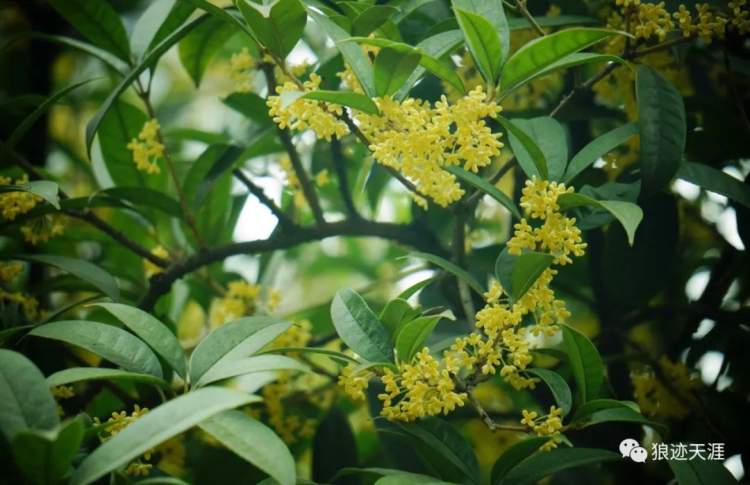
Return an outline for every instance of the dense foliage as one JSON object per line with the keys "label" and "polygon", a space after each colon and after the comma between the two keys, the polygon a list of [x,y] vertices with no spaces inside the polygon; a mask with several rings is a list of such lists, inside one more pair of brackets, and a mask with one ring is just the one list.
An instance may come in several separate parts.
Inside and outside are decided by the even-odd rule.
{"label": "dense foliage", "polygon": [[[0,447],[6,483],[280,483],[460,483],[523,484],[551,477],[551,483],[733,483],[743,475],[748,443],[741,424],[748,411],[749,223],[750,7],[745,0],[707,2],[435,0],[226,0],[0,0],[2,140],[0,147]],[[658,454],[668,443],[706,452],[684,456]],[[639,444],[645,455],[626,455]]]}

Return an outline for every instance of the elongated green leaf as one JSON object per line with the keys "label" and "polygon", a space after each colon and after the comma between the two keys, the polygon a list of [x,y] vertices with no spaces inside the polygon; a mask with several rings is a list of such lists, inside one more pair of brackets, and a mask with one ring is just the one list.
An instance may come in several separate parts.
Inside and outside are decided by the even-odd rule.
{"label": "elongated green leaf", "polygon": [[576,419],[571,421],[572,426],[583,428],[606,422],[623,422],[636,423],[656,428],[661,432],[664,432],[668,429],[663,424],[649,420],[641,414],[630,407],[623,405],[624,406],[614,407],[599,410],[584,414],[576,413]]}
{"label": "elongated green leaf", "polygon": [[365,94],[370,97],[375,97],[375,92],[373,68],[366,54],[360,46],[354,43],[342,41],[351,37],[348,33],[325,15],[309,7],[306,7],[309,15],[333,41],[347,64],[351,67],[361,86]]}
{"label": "elongated green leaf", "polygon": [[411,252],[410,255],[417,258],[423,259],[436,265],[460,279],[464,281],[475,291],[479,294],[482,295],[485,291],[481,283],[478,282],[472,275],[455,264],[443,258],[430,253],[418,252]]}
{"label": "elongated green leaf", "polygon": [[558,196],[558,203],[562,211],[575,207],[586,206],[600,207],[610,212],[619,221],[626,232],[630,246],[634,243],[635,232],[643,218],[643,210],[637,205],[630,202],[614,200],[597,200],[580,193],[569,193]]}
{"label": "elongated green leaf", "polygon": [[333,324],[340,338],[358,355],[369,362],[392,362],[394,357],[389,335],[387,330],[360,295],[349,289],[344,289],[337,292],[331,304],[331,316]]}
{"label": "elongated green leaf", "polygon": [[160,386],[164,388],[169,388],[169,384],[164,380],[150,374],[146,374],[126,371],[118,369],[106,368],[80,367],[72,367],[54,373],[47,377],[46,380],[49,387],[53,387],[70,384],[76,382],[92,380],[120,380],[145,383]]}
{"label": "elongated green leaf", "polygon": [[117,13],[106,0],[49,0],[50,5],[82,34],[94,44],[111,52],[126,61],[130,61],[130,49],[125,29]]}
{"label": "elongated green leaf", "polygon": [[29,430],[18,433],[14,438],[12,444],[13,457],[17,466],[32,483],[43,485],[56,483],[67,473],[84,437],[84,424],[82,415],[59,425],[56,429],[48,431]]}
{"label": "elongated green leaf", "polygon": [[585,335],[566,325],[562,325],[564,348],[568,358],[577,387],[578,404],[581,405],[597,397],[603,384],[604,372],[604,364],[597,349]]}
{"label": "elongated green leaf", "polygon": [[358,36],[367,36],[381,26],[393,14],[399,10],[394,7],[386,5],[373,5],[360,13],[354,20],[352,23],[352,34]]}
{"label": "elongated green leaf", "polygon": [[228,323],[211,332],[197,347],[191,355],[189,371],[191,382],[196,383],[208,371],[214,366],[220,363],[246,357],[257,352],[281,333],[289,328],[290,324],[274,317],[265,317],[258,316],[242,318]]}
{"label": "elongated green leaf", "polygon": [[[554,27],[568,25],[583,25],[588,24],[595,25],[601,22],[594,17],[578,15],[558,15],[548,16],[534,16],[535,20],[541,27]],[[528,20],[524,17],[515,17],[507,19],[511,31],[531,29],[532,27]]]}
{"label": "elongated green leaf", "polygon": [[[423,55],[420,61],[421,65],[412,73],[395,95],[394,98],[398,100],[404,99],[414,85],[424,74],[425,70],[429,69],[432,73],[448,82],[461,92],[465,91],[463,84],[459,76],[445,63],[439,60],[444,56],[453,51],[461,45],[463,41],[463,36],[460,30],[451,30],[431,36],[419,42],[415,47]],[[427,61],[425,56],[428,56]]]}
{"label": "elongated green leaf", "polygon": [[260,354],[261,355],[267,354],[288,353],[312,354],[323,355],[343,363],[348,364],[352,363],[357,364],[360,362],[346,354],[328,349],[309,347],[286,347],[284,348],[274,348]]}
{"label": "elongated green leaf", "polygon": [[530,138],[527,134],[512,122],[502,117],[498,117],[498,121],[507,131],[509,140],[514,151],[522,149],[528,154],[533,162],[533,166],[528,166],[521,165],[521,167],[529,178],[536,176],[546,180],[549,176],[546,158],[541,150],[534,140]]}
{"label": "elongated green leaf", "polygon": [[412,473],[399,472],[398,474],[384,476],[376,481],[374,485],[417,485],[415,484],[424,485],[452,485],[451,482],[446,482],[434,477],[427,475]]}
{"label": "elongated green leaf", "polygon": [[89,283],[113,299],[119,299],[119,289],[116,281],[111,275],[99,267],[89,262],[84,260],[49,254],[35,254],[33,255],[17,255],[15,258],[54,266],[76,277]]}
{"label": "elongated green leaf", "polygon": [[250,29],[254,32],[255,38],[273,54],[282,59],[292,50],[303,33],[307,18],[305,10],[299,0],[277,0],[269,5],[261,5],[243,0],[239,0],[237,4]]}
{"label": "elongated green leaf", "polygon": [[565,416],[569,413],[572,407],[572,396],[570,388],[563,378],[557,373],[548,369],[534,368],[527,371],[542,379],[551,391],[559,408],[562,410],[562,415]]}
{"label": "elongated green leaf", "polygon": [[625,142],[638,132],[638,125],[635,123],[628,123],[612,130],[600,136],[589,143],[580,150],[569,162],[563,179],[565,183],[568,183],[584,170],[606,154],[621,144]]}
{"label": "elongated green leaf", "polygon": [[51,430],[59,424],[56,404],[52,396],[41,372],[29,359],[17,352],[5,349],[0,349],[0,430],[8,441],[20,432],[28,429],[45,430]]}
{"label": "elongated green leaf", "polygon": [[500,66],[507,60],[510,47],[510,42],[509,21],[505,14],[503,0],[452,0],[452,6],[473,13],[489,21],[492,25],[495,31],[499,34],[501,49]]}
{"label": "elongated green leaf", "polygon": [[402,430],[422,443],[433,452],[456,468],[473,483],[479,484],[480,479],[480,473],[478,461],[471,446],[457,430],[447,422],[435,417],[429,417],[412,424],[399,426]]}
{"label": "elongated green leaf", "polygon": [[511,469],[533,454],[550,439],[543,437],[531,437],[518,442],[513,445],[504,452],[496,461],[493,466],[491,473],[491,485],[501,485],[505,477]]}
{"label": "elongated green leaf", "polygon": [[120,74],[124,74],[128,71],[129,67],[128,63],[106,50],[100,48],[87,42],[65,36],[53,35],[37,32],[28,32],[19,35],[11,39],[0,51],[5,47],[20,40],[30,38],[61,45],[72,48],[92,56],[100,60]]}
{"label": "elongated green leaf", "polygon": [[98,192],[100,194],[111,196],[136,206],[145,207],[156,209],[172,217],[181,218],[182,214],[180,206],[177,200],[161,191],[146,187],[114,187]]}
{"label": "elongated green leaf", "polygon": [[196,28],[179,43],[179,55],[181,63],[190,76],[196,86],[200,85],[204,72],[213,58],[230,38],[237,32],[233,25],[227,23],[222,19],[213,16]]}
{"label": "elongated green leaf", "polygon": [[379,114],[378,106],[368,97],[355,92],[337,91],[318,90],[305,93],[295,91],[282,93],[281,96],[282,107],[288,106],[298,99],[311,99],[350,107],[369,114]]}
{"label": "elongated green leaf", "polygon": [[527,77],[517,81],[512,85],[504,87],[503,92],[500,98],[501,101],[511,94],[517,89],[535,80],[562,70],[568,69],[576,66],[588,64],[596,64],[613,62],[617,62],[621,64],[628,65],[625,60],[617,56],[606,54],[577,52],[569,54],[539,70],[534,72]]}
{"label": "elongated green leaf", "polygon": [[399,361],[409,363],[413,357],[423,346],[425,341],[431,334],[441,317],[439,316],[423,316],[407,322],[402,325],[399,329],[395,339],[395,348]]}
{"label": "elongated green leaf", "polygon": [[558,448],[548,452],[537,454],[523,461],[509,471],[502,485],[518,485],[535,483],[544,477],[567,469],[621,459],[619,454],[606,450],[574,447],[576,448]]}
{"label": "elongated green leaf", "polygon": [[157,407],[129,425],[86,457],[73,475],[71,481],[71,485],[82,485],[91,483],[113,470],[127,463],[163,442],[189,429],[216,414],[259,400],[256,396],[222,388],[207,387],[176,398]]}
{"label": "elongated green leaf", "polygon": [[403,84],[419,63],[421,56],[417,53],[404,53],[392,48],[387,48],[381,49],[376,58],[374,64],[374,70],[375,86],[377,95],[381,97],[388,96],[396,92]]}
{"label": "elongated green leaf", "polygon": [[127,370],[135,372],[148,374],[162,378],[162,369],[156,356],[146,344],[130,333],[117,327],[97,322],[78,320],[52,322],[39,326],[32,330],[28,335],[56,340],[81,347]]}
{"label": "elongated green leaf", "polygon": [[401,324],[413,319],[419,315],[419,310],[412,308],[410,304],[405,300],[401,298],[397,298],[388,302],[379,315],[379,319],[388,330],[393,340],[395,341],[397,330]]}
{"label": "elongated green leaf", "polygon": [[430,277],[414,284],[402,291],[397,297],[401,299],[406,300],[433,282],[436,281],[437,277]]}
{"label": "elongated green leaf", "polygon": [[491,23],[480,15],[458,8],[454,8],[457,21],[462,32],[467,46],[474,60],[477,67],[487,82],[494,84],[499,74],[502,60],[502,48],[500,38]]}
{"label": "elongated green leaf", "polygon": [[24,184],[14,185],[0,185],[0,193],[13,192],[28,192],[36,195],[42,198],[53,206],[59,210],[60,208],[59,198],[58,194],[59,188],[58,184],[51,181],[42,180],[38,181],[32,181]]}
{"label": "elongated green leaf", "polygon": [[242,375],[258,372],[276,371],[283,370],[309,372],[309,367],[291,358],[279,355],[272,355],[260,355],[221,362],[210,368],[198,381],[195,386],[200,387],[218,381]]}
{"label": "elongated green leaf", "polygon": [[142,14],[134,25],[130,40],[131,51],[136,59],[142,58],[150,49],[185,22],[196,8],[188,2],[181,2],[177,0],[154,0]]}
{"label": "elongated green leaf", "polygon": [[230,410],[217,414],[201,423],[200,428],[215,438],[233,452],[268,474],[281,485],[292,485],[296,482],[295,462],[286,445],[271,429],[258,421],[239,411]]}
{"label": "elongated green leaf", "polygon": [[[513,123],[535,142],[543,154],[546,161],[549,180],[559,181],[562,177],[568,160],[568,150],[567,133],[561,124],[553,118],[547,116],[528,119],[514,119]],[[519,143],[518,139],[511,133],[510,140],[516,157],[521,167],[525,167],[524,171],[532,171],[536,164],[532,156],[527,150],[523,143]]]}
{"label": "elongated green leaf", "polygon": [[495,274],[501,284],[514,302],[520,298],[527,292],[540,276],[551,264],[554,258],[552,255],[544,253],[534,252],[525,253],[519,256],[511,255],[508,252],[506,247],[497,258],[495,266]]}
{"label": "elongated green leaf", "polygon": [[731,485],[739,483],[721,461],[714,461],[695,459],[690,460],[668,460],[668,464],[672,470],[679,485]]}
{"label": "elongated green leaf", "polygon": [[598,411],[616,408],[628,408],[635,412],[640,412],[637,403],[630,401],[624,401],[613,399],[603,398],[601,399],[594,399],[589,401],[578,407],[570,421],[573,422],[586,419],[586,417]]}
{"label": "elongated green leaf", "polygon": [[443,168],[449,172],[495,199],[502,205],[508,209],[515,218],[520,219],[521,215],[518,209],[511,199],[488,181],[473,173],[456,166],[448,166]]}
{"label": "elongated green leaf", "polygon": [[684,103],[677,89],[652,69],[642,65],[637,69],[636,84],[636,93],[638,106],[640,135],[640,156],[642,185],[641,195],[650,195],[660,190],[669,183],[678,171],[685,147],[687,129]]}
{"label": "elongated green leaf", "polygon": [[167,362],[178,375],[184,378],[187,376],[187,362],[183,351],[175,335],[160,321],[148,313],[135,307],[123,304],[113,303],[96,303],[95,305],[103,308],[112,314],[128,328],[145,342],[159,355]]}
{"label": "elongated green leaf", "polygon": [[584,49],[608,37],[621,34],[620,32],[604,29],[574,27],[556,32],[536,39],[524,45],[510,57],[503,67],[500,84],[503,90],[508,89],[539,72],[568,55]]}
{"label": "elongated green leaf", "polygon": [[265,99],[251,92],[249,93],[233,93],[222,101],[226,105],[250,119],[261,126],[270,126],[272,121],[268,113],[268,108]]}
{"label": "elongated green leaf", "polygon": [[749,208],[750,208],[750,186],[746,183],[733,177],[728,174],[704,164],[688,162],[683,162],[676,175],[681,179],[697,185],[706,190],[723,195]]}

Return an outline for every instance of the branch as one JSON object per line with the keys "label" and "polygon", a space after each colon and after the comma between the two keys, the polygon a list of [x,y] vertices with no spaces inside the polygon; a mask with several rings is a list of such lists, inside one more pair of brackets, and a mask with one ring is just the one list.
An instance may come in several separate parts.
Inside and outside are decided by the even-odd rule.
{"label": "branch", "polygon": [[469,389],[467,392],[469,400],[487,427],[492,431],[501,430],[523,432],[528,432],[528,429],[519,425],[505,425],[499,424],[492,419],[492,418],[483,407],[477,398],[472,393]]}
{"label": "branch", "polygon": [[539,36],[545,36],[546,33],[534,18],[532,14],[529,11],[526,6],[526,0],[516,0],[516,4],[517,8],[523,15],[528,21]]}
{"label": "branch", "polygon": [[346,220],[333,223],[325,223],[312,227],[289,227],[276,233],[267,239],[228,244],[204,250],[170,266],[165,272],[155,275],[151,280],[150,287],[139,303],[139,307],[145,310],[150,310],[161,295],[169,291],[175,281],[199,268],[237,254],[255,254],[290,248],[302,244],[335,236],[352,236],[375,237],[395,241],[419,250],[445,256],[446,252],[435,239],[427,236],[424,231],[413,225],[383,223],[365,220]]}
{"label": "branch", "polygon": [[262,188],[253,183],[244,173],[241,169],[233,169],[233,174],[259,201],[269,209],[278,220],[280,225],[285,226],[295,226],[294,222],[290,219],[288,215],[283,212],[265,193]]}
{"label": "branch", "polygon": [[339,189],[349,217],[356,219],[360,217],[354,204],[349,186],[344,157],[341,144],[338,138],[333,137],[331,141],[331,149],[333,164],[339,184]]}

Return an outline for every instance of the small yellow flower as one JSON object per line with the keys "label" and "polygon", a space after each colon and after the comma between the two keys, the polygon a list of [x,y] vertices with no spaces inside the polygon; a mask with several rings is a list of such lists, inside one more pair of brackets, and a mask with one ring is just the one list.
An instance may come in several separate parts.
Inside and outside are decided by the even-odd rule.
{"label": "small yellow flower", "polygon": [[159,135],[160,126],[157,119],[151,119],[145,122],[137,138],[134,138],[126,147],[132,152],[133,160],[138,170],[146,172],[148,174],[158,174],[162,171],[156,161],[164,156],[164,146],[159,140]]}
{"label": "small yellow flower", "polygon": [[[42,198],[32,193],[24,191],[0,192],[0,212],[5,220],[13,221],[17,216],[26,213],[33,209]],[[28,183],[28,176],[25,175],[14,181],[9,177],[0,176],[0,185],[24,185]]]}
{"label": "small yellow flower", "polygon": [[315,176],[315,182],[316,186],[320,187],[324,187],[328,184],[330,180],[330,176],[328,171],[329,170],[325,169],[318,172]]}
{"label": "small yellow flower", "polygon": [[240,52],[234,53],[230,58],[230,77],[234,84],[233,91],[241,93],[246,93],[252,91],[254,78],[254,71],[256,67],[256,62],[249,53],[248,48],[243,48]]}
{"label": "small yellow flower", "polygon": [[[163,272],[165,269],[157,265],[146,259],[144,259],[143,263],[144,271],[146,278],[149,279],[155,275]],[[150,253],[154,255],[163,259],[169,259],[169,252],[162,246],[158,244]]]}

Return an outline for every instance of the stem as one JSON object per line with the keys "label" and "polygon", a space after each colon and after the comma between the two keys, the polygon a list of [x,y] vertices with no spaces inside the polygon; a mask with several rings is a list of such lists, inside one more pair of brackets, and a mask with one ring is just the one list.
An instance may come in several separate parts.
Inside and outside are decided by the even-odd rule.
{"label": "stem", "polygon": [[518,425],[505,425],[499,424],[492,419],[492,418],[483,407],[477,398],[472,394],[471,390],[467,390],[468,397],[470,402],[477,412],[485,424],[491,431],[502,430],[522,432],[526,432],[528,431],[525,427]]}
{"label": "stem", "polygon": [[534,18],[532,14],[529,11],[526,6],[526,0],[516,0],[516,4],[517,8],[528,21],[539,36],[544,36],[547,34]]}
{"label": "stem", "polygon": [[244,173],[241,169],[234,169],[233,174],[259,201],[269,209],[278,220],[280,225],[285,226],[295,226],[294,222],[290,219],[288,215],[283,212],[265,193],[262,188],[253,183]]}

